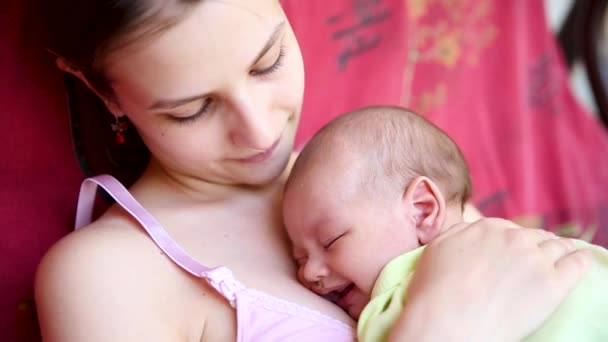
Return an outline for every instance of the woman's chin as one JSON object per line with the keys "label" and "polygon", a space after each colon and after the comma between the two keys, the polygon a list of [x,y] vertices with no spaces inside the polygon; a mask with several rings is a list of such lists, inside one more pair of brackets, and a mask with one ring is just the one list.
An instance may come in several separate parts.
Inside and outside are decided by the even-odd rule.
{"label": "woman's chin", "polygon": [[290,156],[290,153],[285,156],[278,156],[273,160],[269,161],[268,165],[253,165],[245,169],[241,174],[242,175],[241,184],[254,187],[261,187],[270,185],[282,179],[282,176],[285,175]]}

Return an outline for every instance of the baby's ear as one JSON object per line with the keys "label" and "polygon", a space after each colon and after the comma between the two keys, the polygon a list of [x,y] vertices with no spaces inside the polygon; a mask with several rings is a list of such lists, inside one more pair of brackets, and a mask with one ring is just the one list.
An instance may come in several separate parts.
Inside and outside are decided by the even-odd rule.
{"label": "baby's ear", "polygon": [[421,245],[425,245],[438,236],[446,219],[446,206],[444,198],[440,190],[434,182],[426,177],[418,177],[410,182],[404,194],[404,201],[409,204],[415,224],[418,238]]}

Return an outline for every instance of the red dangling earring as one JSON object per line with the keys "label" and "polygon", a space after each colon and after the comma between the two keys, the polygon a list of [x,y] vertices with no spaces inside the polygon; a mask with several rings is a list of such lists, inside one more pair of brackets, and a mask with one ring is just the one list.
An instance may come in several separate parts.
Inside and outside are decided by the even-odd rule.
{"label": "red dangling earring", "polygon": [[125,132],[127,129],[127,122],[121,117],[116,116],[116,123],[115,123],[111,125],[112,129],[112,130],[115,134],[115,142],[120,145],[122,145],[125,141]]}

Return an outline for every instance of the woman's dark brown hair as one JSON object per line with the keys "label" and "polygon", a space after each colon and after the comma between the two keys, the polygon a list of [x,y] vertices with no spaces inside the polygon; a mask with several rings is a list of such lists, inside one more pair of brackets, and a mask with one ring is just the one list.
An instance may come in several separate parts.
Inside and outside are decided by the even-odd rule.
{"label": "woman's dark brown hair", "polygon": [[103,73],[104,59],[112,52],[120,48],[158,33],[170,27],[180,20],[191,6],[204,0],[46,0],[40,0],[40,12],[47,33],[44,42],[49,51],[64,59],[69,65],[82,72],[89,82],[99,93],[109,96],[112,92],[109,84]]}
{"label": "woman's dark brown hair", "polygon": [[[30,16],[41,29],[37,29],[40,45],[57,57],[63,59],[69,67],[81,72],[96,92],[110,99],[113,95],[111,82],[103,71],[107,57],[117,50],[130,45],[142,43],[169,28],[178,22],[188,13],[191,7],[205,0],[32,0]],[[127,186],[133,183],[142,173],[149,161],[149,153],[133,126],[128,127],[124,144],[117,144],[110,126],[117,120],[107,110],[103,102],[79,80],[66,72],[65,78],[74,147],[81,168],[86,176],[104,173],[112,174]]]}

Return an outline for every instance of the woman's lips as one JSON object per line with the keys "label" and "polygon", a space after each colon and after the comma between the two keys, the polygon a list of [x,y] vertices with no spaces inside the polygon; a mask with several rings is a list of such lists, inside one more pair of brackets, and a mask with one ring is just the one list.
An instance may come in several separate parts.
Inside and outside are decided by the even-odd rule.
{"label": "woman's lips", "polygon": [[236,160],[243,163],[260,163],[265,161],[269,159],[273,156],[274,152],[278,146],[280,141],[280,137],[274,144],[264,151],[245,158],[239,159]]}

